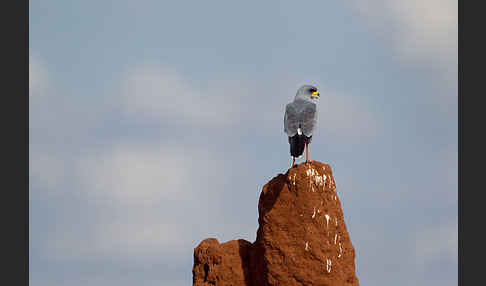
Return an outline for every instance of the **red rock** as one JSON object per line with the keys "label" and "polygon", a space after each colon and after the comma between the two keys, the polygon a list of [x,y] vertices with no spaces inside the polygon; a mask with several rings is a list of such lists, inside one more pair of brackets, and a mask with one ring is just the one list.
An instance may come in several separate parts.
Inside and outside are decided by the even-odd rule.
{"label": "red rock", "polygon": [[[258,208],[259,212],[259,226],[254,244],[244,240],[230,241],[221,245],[214,239],[205,239],[194,251],[193,285],[212,285],[219,286],[242,285],[249,286],[286,285],[355,286],[359,285],[355,272],[355,252],[347,231],[330,166],[313,160],[310,164],[302,164],[288,170],[287,174],[280,174],[265,185],[260,195]],[[207,271],[203,270],[206,264]]]}
{"label": "red rock", "polygon": [[240,286],[250,285],[248,263],[249,265],[249,252],[251,243],[243,239],[237,240],[232,240],[225,243],[221,244],[214,238],[209,238],[202,241],[194,251],[193,282],[193,286],[225,285]]}

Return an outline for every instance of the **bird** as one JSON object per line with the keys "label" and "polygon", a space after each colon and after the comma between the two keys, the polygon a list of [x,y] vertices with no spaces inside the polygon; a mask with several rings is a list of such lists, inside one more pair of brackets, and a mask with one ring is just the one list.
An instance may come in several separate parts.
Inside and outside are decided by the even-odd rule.
{"label": "bird", "polygon": [[284,123],[284,131],[288,136],[288,141],[290,145],[290,154],[293,158],[292,167],[296,165],[296,159],[301,157],[305,147],[306,151],[306,163],[309,163],[309,155],[308,146],[311,142],[314,131],[317,124],[318,116],[317,104],[320,97],[319,91],[317,87],[310,85],[302,85],[297,91],[293,102],[287,104],[285,108]]}

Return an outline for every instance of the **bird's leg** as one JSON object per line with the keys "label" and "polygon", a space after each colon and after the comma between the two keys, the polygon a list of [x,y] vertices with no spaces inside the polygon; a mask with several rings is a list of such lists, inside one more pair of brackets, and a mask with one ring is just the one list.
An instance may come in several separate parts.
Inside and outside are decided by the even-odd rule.
{"label": "bird's leg", "polygon": [[308,142],[306,142],[306,163],[310,162],[309,161],[308,152],[309,154],[308,149]]}
{"label": "bird's leg", "polygon": [[292,166],[293,167],[296,165],[295,158],[296,157],[293,157],[293,161]]}

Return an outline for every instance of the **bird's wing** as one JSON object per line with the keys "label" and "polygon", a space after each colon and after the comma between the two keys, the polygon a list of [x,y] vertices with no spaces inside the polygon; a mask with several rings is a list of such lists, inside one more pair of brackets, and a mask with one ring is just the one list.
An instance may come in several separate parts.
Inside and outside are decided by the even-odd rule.
{"label": "bird's wing", "polygon": [[300,118],[302,126],[302,131],[305,136],[309,137],[313,135],[314,129],[317,124],[318,117],[317,108],[316,104],[312,103],[307,103],[303,108],[301,113],[300,114]]}
{"label": "bird's wing", "polygon": [[284,132],[290,137],[294,136],[297,132],[297,129],[299,125],[299,115],[296,108],[293,103],[290,103],[286,105],[286,106],[284,118]]}

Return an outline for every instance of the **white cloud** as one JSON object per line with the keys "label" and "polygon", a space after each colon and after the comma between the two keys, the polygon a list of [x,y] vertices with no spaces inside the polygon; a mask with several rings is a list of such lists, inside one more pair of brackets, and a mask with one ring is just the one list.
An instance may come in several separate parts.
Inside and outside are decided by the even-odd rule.
{"label": "white cloud", "polygon": [[457,222],[451,222],[453,223],[439,225],[433,228],[424,230],[418,233],[415,238],[415,254],[416,262],[419,268],[432,264],[444,259],[452,262],[457,260],[458,246],[458,229]]}
{"label": "white cloud", "polygon": [[46,93],[48,84],[48,73],[46,69],[45,64],[41,61],[39,57],[30,55],[29,60],[29,96],[36,95],[42,95]]}
{"label": "white cloud", "polygon": [[141,65],[126,73],[122,81],[122,92],[125,111],[130,115],[142,118],[157,120],[168,120],[173,121],[174,125],[185,124],[196,126],[203,126],[220,127],[230,125],[239,121],[241,111],[241,105],[239,101],[246,92],[239,86],[235,86],[227,82],[213,82],[209,88],[197,87],[196,84],[180,73],[168,70],[156,65]]}
{"label": "white cloud", "polygon": [[184,245],[183,241],[184,235],[184,229],[180,227],[174,222],[170,223],[164,222],[155,216],[151,221],[147,222],[147,218],[139,218],[135,221],[127,223],[122,223],[110,224],[102,227],[98,232],[94,242],[100,252],[115,256],[120,254],[120,250],[125,255],[129,256],[146,255],[153,255],[155,251],[161,253],[168,249],[179,249]]}
{"label": "white cloud", "polygon": [[[194,228],[193,220],[202,219],[207,220],[210,210],[206,210],[206,197],[210,197],[213,206],[218,205],[218,192],[222,191],[218,183],[226,180],[228,166],[215,154],[208,154],[207,150],[164,145],[136,143],[123,143],[101,153],[80,158],[75,170],[81,185],[83,205],[88,201],[95,203],[96,217],[85,217],[80,225],[72,226],[60,225],[56,231],[47,234],[42,250],[45,256],[57,261],[87,260],[98,261],[102,259],[122,258],[142,260],[160,259],[164,255],[184,255],[197,244],[198,230]],[[197,217],[193,216],[202,209],[207,211]],[[215,177],[220,182],[211,182]],[[180,217],[185,211],[189,215]]]}
{"label": "white cloud", "polygon": [[201,150],[171,145],[139,144],[120,144],[102,154],[80,159],[78,166],[78,172],[86,192],[91,196],[107,196],[112,200],[121,204],[146,205],[162,200],[178,200],[190,198],[194,193],[198,179],[224,173],[224,165],[215,154],[208,154],[207,150]]}
{"label": "white cloud", "polygon": [[419,64],[424,62],[436,65],[445,73],[449,76],[456,76],[457,70],[458,32],[457,1],[449,0],[414,0],[404,1],[396,0],[392,1],[378,0],[372,0],[370,1],[355,1],[356,6],[361,14],[378,30],[386,30],[400,59],[405,63]]}
{"label": "white cloud", "polygon": [[457,47],[458,41],[457,37],[458,33],[457,14],[457,1],[447,0],[429,0],[425,1],[421,0],[415,0],[413,1],[394,1],[392,7],[392,12],[401,28],[401,35],[396,37],[397,45],[401,53],[412,59],[416,58],[420,60],[425,60],[430,57],[446,64],[452,60],[456,59]]}

